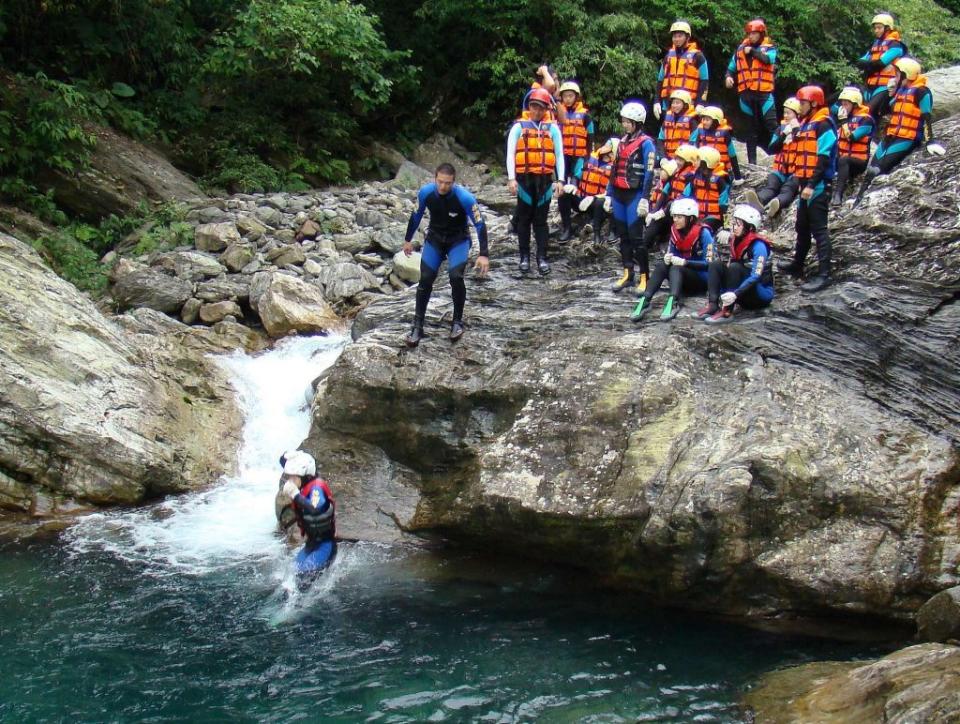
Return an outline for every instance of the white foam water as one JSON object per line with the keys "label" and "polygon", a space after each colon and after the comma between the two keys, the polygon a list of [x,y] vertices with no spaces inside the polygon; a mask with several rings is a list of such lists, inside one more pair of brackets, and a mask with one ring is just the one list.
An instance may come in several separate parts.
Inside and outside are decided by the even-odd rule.
{"label": "white foam water", "polygon": [[252,356],[239,352],[217,359],[230,373],[245,421],[236,477],[223,478],[207,490],[180,496],[136,510],[100,513],[84,517],[67,535],[76,553],[99,549],[144,566],[153,574],[199,574],[252,562],[278,559],[291,555],[276,533],[274,502],[280,471],[278,460],[283,451],[297,447],[309,432],[310,416],[311,382],[336,361],[348,339],[343,336],[287,338],[267,352]]}

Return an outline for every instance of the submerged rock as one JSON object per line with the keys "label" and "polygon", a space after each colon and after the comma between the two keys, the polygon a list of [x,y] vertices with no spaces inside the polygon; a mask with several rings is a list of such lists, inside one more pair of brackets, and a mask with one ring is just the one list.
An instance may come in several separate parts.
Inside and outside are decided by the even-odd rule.
{"label": "submerged rock", "polygon": [[954,722],[960,715],[960,648],[935,644],[924,644],[907,648],[871,663],[813,663],[765,675],[755,689],[745,696],[744,701],[758,724],[805,724],[809,722],[855,724],[933,722]]}
{"label": "submerged rock", "polygon": [[[239,414],[224,374],[202,352],[183,343],[188,328],[164,315],[145,311],[141,317],[127,317],[122,326],[105,318],[87,298],[48,269],[29,246],[0,233],[0,331],[0,508],[43,517],[68,513],[95,505],[129,503],[210,484],[234,467],[239,436]],[[172,326],[161,327],[142,321],[159,319]]]}

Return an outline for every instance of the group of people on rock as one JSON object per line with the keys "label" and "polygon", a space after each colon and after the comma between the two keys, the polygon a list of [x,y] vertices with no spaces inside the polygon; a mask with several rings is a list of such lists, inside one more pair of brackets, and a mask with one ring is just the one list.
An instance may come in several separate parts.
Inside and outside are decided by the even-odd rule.
{"label": "group of people on rock", "polygon": [[[805,85],[784,101],[779,121],[775,97],[778,51],[762,18],[751,19],[725,70],[725,86],[736,90],[748,163],[756,164],[758,147],[774,155],[773,166],[762,188],[745,190],[746,203],[735,206],[729,230],[724,228],[732,189],[745,183],[725,110],[708,102],[710,77],[706,58],[694,40],[690,23],[679,19],[670,27],[671,43],[661,62],[652,112],[660,126],[655,138],[646,133],[647,109],[644,102],[630,98],[620,108],[621,137],[595,142],[595,125],[577,81],[558,82],[548,66],[541,66],[522,103],[522,113],[508,131],[506,161],[509,190],[516,195],[515,230],[518,238],[520,274],[531,273],[531,236],[535,246],[535,266],[541,275],[549,274],[547,217],[552,198],[557,195],[561,221],[560,242],[573,236],[573,210],[590,214],[595,242],[602,242],[601,227],[608,216],[619,240],[622,269],[612,291],[634,288],[640,298],[630,318],[638,322],[648,313],[652,297],[666,279],[671,289],[660,319],[674,319],[686,294],[707,292],[707,303],[697,315],[711,324],[731,321],[735,308],[768,306],[774,296],[770,243],[759,234],[765,213],[771,220],[797,199],[796,242],[792,261],[780,268],[796,280],[804,278],[806,258],[816,242],[817,272],[800,287],[807,292],[818,292],[831,282],[831,244],[828,223],[829,206],[842,204],[849,180],[863,175],[857,204],[875,176],[889,172],[919,146],[940,157],[946,150],[934,140],[931,118],[933,100],[919,62],[910,56],[891,15],[882,12],[871,19],[875,41],[857,62],[864,75],[863,87],[850,84],[828,98],[821,85]],[[481,242],[477,266],[482,275],[488,270],[486,229],[473,196],[455,183],[453,168],[448,167],[423,189],[407,230],[405,252],[412,252],[412,238],[425,209],[430,208],[431,224],[426,238],[414,325],[406,343],[416,346],[423,334],[423,317],[440,261],[449,256],[454,308],[450,339],[463,335],[463,273],[469,247],[468,221],[473,221]],[[651,272],[650,252],[664,255]]]}

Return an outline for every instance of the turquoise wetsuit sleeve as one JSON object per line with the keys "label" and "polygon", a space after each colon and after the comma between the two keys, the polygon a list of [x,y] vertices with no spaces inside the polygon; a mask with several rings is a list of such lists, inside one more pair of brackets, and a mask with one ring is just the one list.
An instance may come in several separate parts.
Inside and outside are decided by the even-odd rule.
{"label": "turquoise wetsuit sleeve", "polygon": [[405,241],[408,242],[412,241],[413,237],[421,222],[426,208],[426,200],[436,187],[434,182],[421,188],[418,194],[418,204],[417,208],[411,215],[408,224],[405,236]]}
{"label": "turquoise wetsuit sleeve", "polygon": [[734,291],[738,297],[752,289],[760,281],[763,270],[769,262],[769,252],[766,244],[756,240],[752,245],[752,252],[753,256],[752,260],[750,273]]}
{"label": "turquoise wetsuit sleeve", "polygon": [[516,176],[515,165],[516,146],[521,134],[521,127],[519,123],[515,123],[512,127],[508,135],[506,158],[506,163],[509,180],[515,180]]}
{"label": "turquoise wetsuit sleeve", "polygon": [[766,51],[766,56],[769,62],[768,64],[772,65],[776,64],[778,55],[778,49],[775,45]]}
{"label": "turquoise wetsuit sleeve", "polygon": [[732,77],[736,78],[736,52],[731,57],[727,67],[726,72]]}
{"label": "turquoise wetsuit sleeve", "polygon": [[565,178],[565,162],[564,155],[562,151],[563,145],[562,135],[559,127],[555,124],[551,124],[550,131],[555,149],[561,149],[555,154],[556,162],[556,178],[561,180]]}
{"label": "turquoise wetsuit sleeve", "polygon": [[479,254],[483,256],[489,256],[487,231],[483,217],[475,198],[468,190],[461,186],[454,186],[460,205],[464,208],[468,219],[474,226],[477,233],[479,249]]}
{"label": "turquoise wetsuit sleeve", "polygon": [[726,179],[723,179],[722,183],[724,188],[720,191],[718,203],[724,209],[729,206],[730,184]]}
{"label": "turquoise wetsuit sleeve", "polygon": [[873,121],[861,124],[849,137],[853,140],[860,140],[866,137],[871,136],[874,130],[874,126]]}
{"label": "turquoise wetsuit sleeve", "polygon": [[[892,64],[897,59],[904,55],[904,50],[903,46],[898,44],[891,47],[881,56],[880,61],[885,66]],[[869,60],[869,52],[867,56]]]}
{"label": "turquoise wetsuit sleeve", "polygon": [[582,177],[583,170],[585,162],[585,157],[580,157],[576,159],[572,173],[572,176],[578,179]]}
{"label": "turquoise wetsuit sleeve", "polygon": [[699,136],[699,126],[694,129],[688,141],[692,145],[696,146]]}

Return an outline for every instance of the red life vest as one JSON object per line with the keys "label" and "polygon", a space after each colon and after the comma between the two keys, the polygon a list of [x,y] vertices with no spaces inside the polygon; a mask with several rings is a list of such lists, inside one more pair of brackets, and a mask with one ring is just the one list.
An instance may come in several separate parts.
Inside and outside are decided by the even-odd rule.
{"label": "red life vest", "polygon": [[[880,61],[882,57],[894,44],[902,45],[901,34],[895,30],[890,30],[885,33],[883,37],[875,40],[871,46],[870,51],[870,60],[875,62]],[[889,81],[897,77],[897,69],[891,64],[867,76],[866,80],[866,84],[870,89],[879,86],[886,86]]]}
{"label": "red life vest", "polygon": [[796,148],[793,174],[800,180],[807,180],[813,177],[816,168],[818,164],[818,139],[817,128],[821,121],[830,118],[830,113],[828,107],[824,106],[814,110],[794,133],[795,144]]}
{"label": "red life vest", "polygon": [[581,102],[577,102],[573,109],[565,109],[565,120],[560,123],[563,140],[563,151],[565,155],[577,158],[588,156],[588,142],[589,136],[587,126],[587,121],[589,117],[589,111]]}
{"label": "red life vest", "polygon": [[707,130],[701,126],[698,130],[696,144],[698,148],[707,146],[715,148],[720,153],[722,166],[725,171],[731,167],[730,161],[729,148],[732,141],[732,128],[725,120],[720,126]]}
{"label": "red life vest", "polygon": [[701,232],[704,227],[698,222],[692,224],[688,230],[683,235],[677,230],[676,226],[671,225],[670,232],[670,236],[671,242],[683,258],[689,259],[693,256],[693,252],[695,247],[699,241]]}
{"label": "red life vest", "polygon": [[551,131],[552,124],[544,122],[539,125],[532,121],[520,121],[521,129],[521,136],[517,141],[515,155],[515,167],[518,174],[552,175],[556,166],[556,157]]}
{"label": "red life vest", "polygon": [[[748,58],[744,50],[751,45],[746,37],[738,47],[735,56],[737,79],[737,89],[739,94],[745,91],[754,91],[764,93],[773,92],[775,79],[775,64],[767,64],[752,56]],[[754,47],[766,53],[775,48],[769,37],[764,37],[760,44]]]}
{"label": "red life vest", "polygon": [[667,51],[662,64],[664,72],[660,95],[662,99],[667,99],[674,90],[682,89],[690,93],[692,99],[697,100],[697,94],[700,83],[700,71],[695,61],[699,49],[695,42],[691,41],[679,51],[673,46]]}
{"label": "red life vest", "polygon": [[896,92],[889,124],[886,132],[888,136],[911,140],[916,140],[922,137],[922,114],[919,104],[919,97],[922,89],[926,87],[926,77],[922,75],[913,80],[901,85]]}
{"label": "red life vest", "polygon": [[613,184],[615,188],[624,189],[628,189],[632,188],[627,179],[627,166],[631,157],[640,150],[643,143],[650,139],[646,134],[639,132],[633,139],[627,140],[622,138],[618,146],[616,158],[614,162],[613,175]]}
{"label": "red life vest", "polygon": [[335,523],[335,502],[331,491],[326,481],[320,478],[315,478],[304,485],[299,492],[316,508],[321,494],[330,503],[326,510],[316,513],[303,509],[300,505],[294,504],[294,508],[301,533],[310,538],[323,538],[328,536],[332,539],[336,536]]}
{"label": "red life vest", "polygon": [[[847,157],[865,161],[869,158],[871,138],[870,134],[857,140],[846,137],[842,134],[838,134],[838,156]],[[847,130],[852,135],[857,129],[865,124],[873,125],[873,120],[868,106],[861,104],[855,108],[846,121]]]}
{"label": "red life vest", "polygon": [[731,261],[739,261],[743,260],[744,256],[754,241],[760,241],[767,246],[768,251],[772,249],[771,244],[765,239],[761,237],[754,231],[750,231],[738,241],[731,234],[730,241],[730,245]]}
{"label": "red life vest", "polygon": [[685,112],[683,115],[677,116],[669,111],[663,115],[662,125],[665,155],[669,157],[673,156],[678,146],[683,143],[687,143],[692,133],[693,117]]}
{"label": "red life vest", "polygon": [[600,160],[595,151],[586,161],[582,175],[578,185],[578,194],[585,197],[605,194],[613,166]]}

